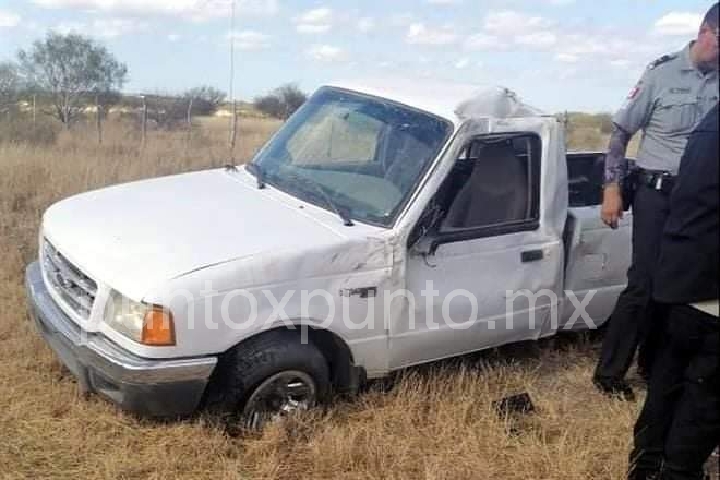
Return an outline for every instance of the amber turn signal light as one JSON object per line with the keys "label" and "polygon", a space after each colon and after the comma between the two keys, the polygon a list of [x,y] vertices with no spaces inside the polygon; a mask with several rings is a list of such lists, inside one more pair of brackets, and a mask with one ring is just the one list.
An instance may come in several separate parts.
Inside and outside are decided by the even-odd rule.
{"label": "amber turn signal light", "polygon": [[156,306],[152,306],[145,314],[143,324],[142,335],[142,339],[141,343],[148,346],[174,346],[176,342],[174,324],[171,312],[169,310]]}

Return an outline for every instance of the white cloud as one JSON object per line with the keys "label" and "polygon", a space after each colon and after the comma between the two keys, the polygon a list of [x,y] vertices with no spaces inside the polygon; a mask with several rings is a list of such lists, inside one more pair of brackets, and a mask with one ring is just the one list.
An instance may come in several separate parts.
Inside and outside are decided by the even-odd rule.
{"label": "white cloud", "polygon": [[425,0],[427,4],[438,5],[454,5],[458,4],[463,3],[463,0]]}
{"label": "white cloud", "polygon": [[331,62],[341,62],[347,60],[347,53],[341,48],[329,45],[313,45],[306,51],[306,55],[315,61],[333,63]]}
{"label": "white cloud", "polygon": [[[181,17],[197,21],[203,21],[211,18],[226,17],[230,14],[232,0],[31,0],[37,5],[45,8],[56,9],[87,10],[132,15],[164,15]],[[252,15],[264,15],[271,16],[277,14],[279,10],[278,0],[235,0],[236,10],[239,16]]]}
{"label": "white cloud", "polygon": [[467,68],[470,64],[470,60],[467,58],[462,58],[455,63],[455,68],[458,69],[462,70]]}
{"label": "white cloud", "polygon": [[393,14],[388,17],[388,24],[393,27],[406,27],[415,22],[415,15],[411,13],[407,12]]}
{"label": "white cloud", "polygon": [[526,14],[509,10],[491,12],[486,15],[483,22],[483,27],[487,33],[506,36],[515,35],[519,32],[534,30],[541,28],[546,28],[552,25],[550,21],[541,16]]}
{"label": "white cloud", "polygon": [[484,50],[493,48],[501,48],[502,43],[498,37],[491,35],[481,33],[477,33],[470,36],[465,40],[464,45],[466,49],[473,50]]}
{"label": "white cloud", "polygon": [[332,28],[330,24],[322,24],[318,25],[308,24],[300,24],[296,26],[296,32],[303,34],[323,34],[328,32]]}
{"label": "white cloud", "polygon": [[6,27],[8,28],[17,26],[22,20],[20,16],[11,12],[7,11],[0,10],[0,28]]}
{"label": "white cloud", "polygon": [[370,17],[363,17],[358,20],[357,27],[360,32],[364,33],[368,33],[374,29],[376,25],[374,18]]}
{"label": "white cloud", "polygon": [[633,76],[642,71],[643,66],[664,53],[671,52],[673,47],[662,46],[657,37],[653,37],[650,32],[640,33],[632,38],[622,36],[610,27],[578,33],[558,33],[556,45],[550,49],[556,62],[574,66],[582,66],[583,71],[586,75],[590,70],[597,69],[607,73],[609,66],[614,70],[631,72]]}
{"label": "white cloud", "polygon": [[63,34],[74,33],[104,38],[115,38],[142,30],[147,29],[147,24],[125,19],[98,19],[90,22],[79,22],[75,21],[67,22],[63,22],[55,26],[53,30]]}
{"label": "white cloud", "polygon": [[568,53],[557,53],[555,56],[555,60],[565,63],[575,63],[579,61],[579,57],[577,55]]}
{"label": "white cloud", "polygon": [[611,66],[618,68],[626,68],[630,66],[631,64],[630,60],[626,59],[614,59],[609,62]]}
{"label": "white cloud", "polygon": [[536,33],[532,33],[516,36],[514,40],[516,45],[532,48],[537,48],[542,49],[552,47],[556,44],[558,40],[556,35],[551,32],[543,32],[541,31]]}
{"label": "white cloud", "polygon": [[89,29],[89,25],[85,23],[79,22],[63,22],[58,24],[51,28],[54,31],[66,35],[70,33],[83,34],[87,33]]}
{"label": "white cloud", "polygon": [[331,9],[327,8],[319,8],[310,10],[296,17],[296,22],[299,23],[318,24],[331,22],[333,14]]}
{"label": "white cloud", "polygon": [[[619,51],[623,51],[624,45],[620,44],[625,42],[618,40],[614,40],[600,36],[588,35],[573,35],[566,36],[563,40],[561,49],[558,53],[577,57],[600,56],[615,55]],[[614,46],[619,46],[620,50],[615,50]]]}
{"label": "white cloud", "polygon": [[534,49],[547,50],[559,43],[559,34],[551,30],[555,22],[541,16],[528,14],[511,10],[491,11],[484,17],[481,32],[466,39],[466,48],[473,50],[482,50],[492,48],[507,48],[515,46],[525,49]]}
{"label": "white cloud", "polygon": [[424,23],[414,23],[409,26],[405,41],[409,44],[417,45],[440,46],[451,45],[457,42],[458,36],[452,27],[429,28]]}
{"label": "white cloud", "polygon": [[27,30],[36,34],[44,32],[46,29],[46,27],[42,25],[35,21],[30,21],[26,23],[24,23],[24,26]]}
{"label": "white cloud", "polygon": [[702,22],[703,16],[700,14],[685,12],[670,12],[657,20],[654,26],[654,33],[662,35],[676,36],[685,35],[693,35],[697,32]]}
{"label": "white cloud", "polygon": [[302,34],[320,34],[328,32],[332,28],[334,20],[334,15],[332,10],[328,8],[317,8],[303,13],[294,18],[294,22],[296,25],[296,30]]}
{"label": "white cloud", "polygon": [[271,47],[271,36],[255,31],[246,30],[228,34],[226,38],[232,38],[234,42],[235,47],[244,51],[253,51],[262,50]]}
{"label": "white cloud", "polygon": [[571,79],[575,77],[579,74],[579,70],[575,67],[571,67],[560,71],[558,74],[558,78],[561,80],[567,80]]}
{"label": "white cloud", "polygon": [[175,42],[181,39],[181,36],[178,34],[168,34],[167,37],[168,40],[172,42]]}

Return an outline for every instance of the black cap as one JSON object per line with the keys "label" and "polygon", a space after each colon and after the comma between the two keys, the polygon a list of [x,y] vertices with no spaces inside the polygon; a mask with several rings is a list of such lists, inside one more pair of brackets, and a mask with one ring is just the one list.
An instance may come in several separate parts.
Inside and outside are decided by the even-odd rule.
{"label": "black cap", "polygon": [[716,2],[713,6],[710,7],[704,18],[703,23],[716,28],[720,25],[719,17],[720,15],[720,9],[719,4],[720,2]]}

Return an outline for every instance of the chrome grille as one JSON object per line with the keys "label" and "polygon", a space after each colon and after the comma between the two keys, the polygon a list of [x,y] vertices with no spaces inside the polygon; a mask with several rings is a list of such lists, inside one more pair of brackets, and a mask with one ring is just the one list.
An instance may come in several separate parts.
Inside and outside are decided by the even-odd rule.
{"label": "chrome grille", "polygon": [[46,240],[43,247],[43,260],[45,275],[50,287],[57,293],[67,306],[84,320],[89,318],[95,300],[97,289],[97,284],[70,262]]}

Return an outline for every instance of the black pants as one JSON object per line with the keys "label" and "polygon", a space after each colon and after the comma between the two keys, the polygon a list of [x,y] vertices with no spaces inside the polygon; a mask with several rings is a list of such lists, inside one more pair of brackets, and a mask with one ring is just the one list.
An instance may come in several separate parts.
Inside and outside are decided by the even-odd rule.
{"label": "black pants", "polygon": [[[698,480],[703,478],[702,468],[712,451],[720,442],[720,320],[685,305],[662,306],[667,312],[666,328],[653,370],[645,403],[635,426],[634,449],[630,457],[631,479],[658,478],[662,480]],[[651,477],[658,472],[660,477]]]}
{"label": "black pants", "polygon": [[657,327],[652,320],[657,317],[649,313],[651,306],[650,294],[652,274],[659,255],[659,247],[663,228],[668,214],[669,195],[640,184],[636,194],[633,205],[632,262],[627,275],[628,282],[626,288],[620,295],[610,319],[595,373],[595,379],[605,382],[622,381],[634,359],[636,348],[640,345],[638,360],[639,366],[649,372],[654,354],[657,349]]}

